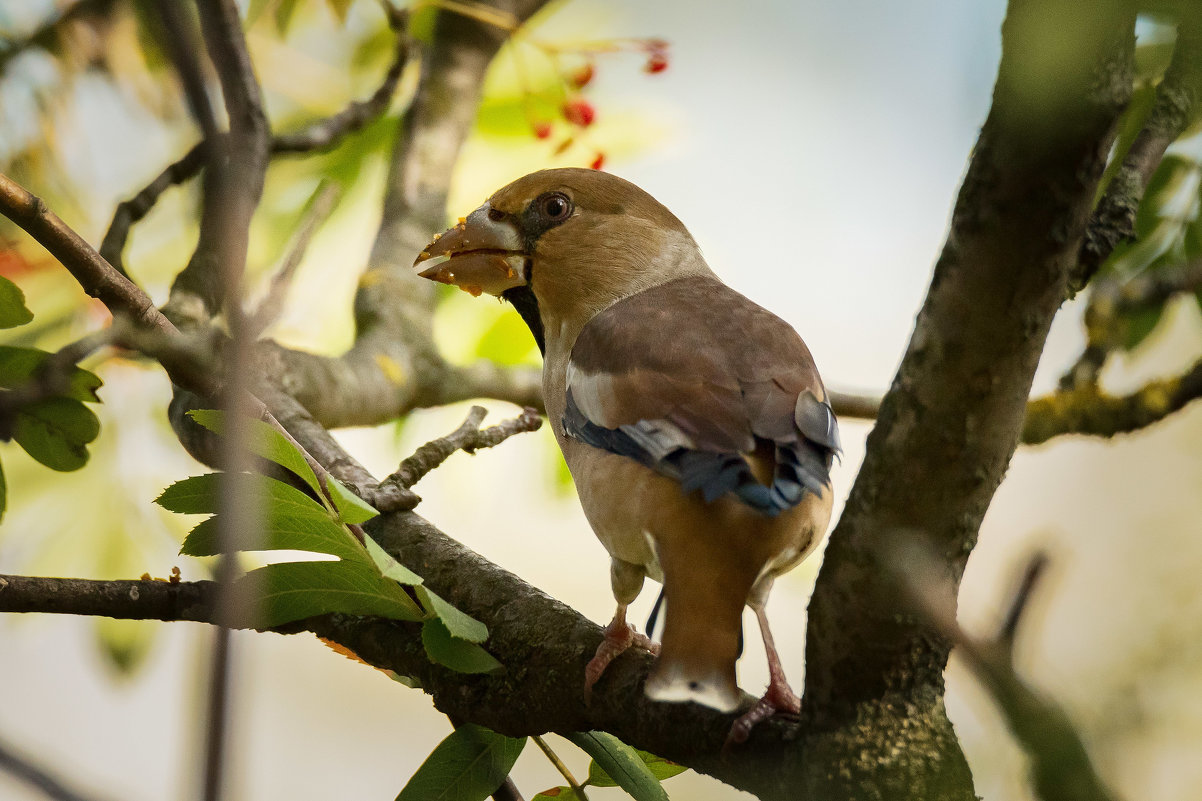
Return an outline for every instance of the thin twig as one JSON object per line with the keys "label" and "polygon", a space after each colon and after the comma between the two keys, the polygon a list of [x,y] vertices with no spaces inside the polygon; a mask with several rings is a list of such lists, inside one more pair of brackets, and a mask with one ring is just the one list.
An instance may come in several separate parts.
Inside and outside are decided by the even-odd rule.
{"label": "thin twig", "polygon": [[296,271],[299,266],[315,232],[328,218],[341,194],[341,188],[333,181],[323,180],[290,243],[280,264],[274,273],[266,295],[255,310],[248,315],[246,336],[254,339],[278,319]]}
{"label": "thin twig", "polygon": [[398,469],[384,480],[381,485],[393,485],[407,490],[417,483],[420,479],[443,463],[451,455],[460,449],[471,454],[480,449],[492,447],[517,434],[537,430],[543,423],[537,411],[526,407],[519,416],[487,429],[478,428],[488,412],[483,407],[473,406],[462,424],[451,434],[431,441],[419,447],[413,454],[402,461]]}
{"label": "thin twig", "polygon": [[[274,136],[270,148],[272,155],[320,152],[333,148],[347,136],[360,130],[375,118],[387,112],[401,75],[409,59],[409,43],[403,33],[399,33],[396,55],[383,80],[368,99],[352,101],[346,108],[328,117],[314,121],[298,131]],[[120,266],[123,272],[122,255],[132,227],[149,213],[163,193],[173,186],[184,183],[199,174],[207,160],[206,141],[223,142],[224,134],[217,134],[214,138],[198,142],[181,158],[166,168],[149,184],[128,200],[119,203],[103,240],[100,252],[115,266]]]}
{"label": "thin twig", "polygon": [[1015,590],[995,639],[1012,657],[1017,632],[1025,611],[1028,609],[1030,600],[1038,584],[1045,574],[1050,558],[1041,550],[1031,557],[1024,568],[1019,584]]}
{"label": "thin twig", "polygon": [[583,787],[575,778],[569,769],[542,737],[538,735],[532,735],[531,738],[576,794],[584,801],[589,801]]}

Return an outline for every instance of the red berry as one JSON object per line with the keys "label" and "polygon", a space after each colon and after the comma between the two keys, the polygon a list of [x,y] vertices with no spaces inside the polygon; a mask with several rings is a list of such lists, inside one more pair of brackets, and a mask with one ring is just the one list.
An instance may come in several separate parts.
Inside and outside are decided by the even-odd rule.
{"label": "red berry", "polygon": [[571,75],[569,81],[577,89],[583,88],[593,80],[595,70],[593,65],[590,63],[585,65]]}
{"label": "red berry", "polygon": [[644,66],[644,71],[648,73],[659,73],[664,71],[668,66],[668,60],[666,54],[662,52],[653,52]]}
{"label": "red berry", "polygon": [[595,158],[590,164],[590,168],[594,170],[601,170],[604,164],[605,158],[604,153],[598,153]]}
{"label": "red berry", "polygon": [[552,124],[547,121],[540,121],[532,123],[534,135],[539,139],[545,139],[549,138],[552,132]]}
{"label": "red berry", "polygon": [[562,111],[565,118],[568,122],[581,127],[587,127],[594,121],[595,115],[595,110],[591,104],[579,97],[568,100],[563,106]]}

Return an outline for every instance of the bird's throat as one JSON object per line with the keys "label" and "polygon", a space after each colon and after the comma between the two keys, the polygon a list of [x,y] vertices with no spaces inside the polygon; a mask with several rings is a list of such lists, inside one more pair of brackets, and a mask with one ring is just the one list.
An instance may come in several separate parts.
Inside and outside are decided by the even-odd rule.
{"label": "bird's throat", "polygon": [[546,351],[544,329],[537,299],[528,285],[524,285],[507,290],[500,296],[510,303],[520,315],[531,332],[541,353],[545,356]]}

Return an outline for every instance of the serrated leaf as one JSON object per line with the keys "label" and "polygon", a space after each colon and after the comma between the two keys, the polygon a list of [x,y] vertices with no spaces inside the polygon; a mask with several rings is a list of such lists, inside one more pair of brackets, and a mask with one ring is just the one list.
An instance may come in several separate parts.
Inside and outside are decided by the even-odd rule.
{"label": "serrated leaf", "polygon": [[327,613],[377,616],[412,621],[421,619],[422,613],[418,606],[398,585],[379,576],[371,565],[348,561],[275,563],[250,572],[238,580],[233,587],[234,608],[240,610],[237,624],[250,627],[267,628]]}
{"label": "serrated leaf", "polygon": [[[156,503],[172,512],[187,514],[216,514],[219,510],[221,485],[223,480],[239,480],[252,482],[254,496],[261,505],[263,525],[257,540],[240,548],[244,550],[296,550],[330,554],[366,565],[372,564],[366,552],[343,525],[335,521],[325,507],[295,488],[274,478],[253,474],[243,474],[237,479],[234,474],[210,473],[184,479],[170,486],[156,499]],[[184,540],[180,553],[192,556],[210,556],[222,552],[218,540],[216,517],[199,523]]]}
{"label": "serrated leaf", "polygon": [[366,535],[365,544],[368,555],[374,564],[385,577],[402,584],[413,586],[421,585],[424,580],[418,575],[407,568],[380,547],[370,535]]}
{"label": "serrated leaf", "polygon": [[[52,354],[38,349],[11,346],[0,346],[0,388],[12,389],[26,384],[32,380],[40,367]],[[68,387],[63,396],[84,402],[100,402],[96,391],[104,383],[93,373],[78,367],[72,367],[68,379]]]}
{"label": "serrated leaf", "polygon": [[398,795],[395,801],[483,801],[497,789],[509,774],[526,743],[526,738],[509,738],[473,724],[466,724],[459,727],[440,743],[421,765]]}
{"label": "serrated leaf", "polygon": [[[668,797],[659,781],[639,755],[637,750],[604,731],[567,733],[567,738],[591,756],[600,769],[616,785],[621,787],[637,801],[668,801]],[[590,766],[590,782],[595,770]]]}
{"label": "serrated leaf", "polygon": [[[260,420],[251,420],[247,446],[251,452],[286,469],[305,481],[318,497],[323,497],[316,475],[302,454],[278,431],[270,425]],[[194,410],[187,413],[196,423],[218,435],[224,435],[225,425],[225,416],[222,410]]]}
{"label": "serrated leaf", "polygon": [[181,514],[215,514],[218,507],[218,491],[219,473],[210,473],[189,477],[173,483],[163,490],[154,502],[166,510]]}
{"label": "serrated leaf", "polygon": [[24,407],[17,413],[11,436],[29,455],[42,464],[57,471],[68,472],[82,468],[88,459],[87,444],[95,439],[100,429],[99,421],[95,414],[75,398],[55,397],[42,400]]}
{"label": "serrated leaf", "polygon": [[458,672],[470,674],[495,672],[503,669],[503,665],[490,654],[478,645],[452,636],[440,618],[427,618],[423,624],[422,633],[422,640],[428,656],[433,661]]}
{"label": "serrated leaf", "polygon": [[17,285],[6,277],[0,276],[0,329],[13,328],[30,322],[33,318],[33,314],[26,306],[23,292]]}
{"label": "serrated leaf", "polygon": [[450,634],[454,637],[473,643],[482,643],[487,639],[488,630],[485,624],[461,611],[424,586],[418,586],[417,594],[425,607],[440,618]]}
{"label": "serrated leaf", "polygon": [[358,496],[338,480],[327,475],[326,483],[340,521],[347,524],[361,524],[377,516],[381,513]]}

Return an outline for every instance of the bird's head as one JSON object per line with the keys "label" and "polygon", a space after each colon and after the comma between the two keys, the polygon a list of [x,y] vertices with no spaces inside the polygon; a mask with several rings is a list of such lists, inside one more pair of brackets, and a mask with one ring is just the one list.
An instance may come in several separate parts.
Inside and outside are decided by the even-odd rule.
{"label": "bird's head", "polygon": [[423,267],[420,276],[459,287],[475,295],[488,293],[511,301],[540,339],[542,320],[580,325],[617,300],[685,275],[711,274],[687,229],[670,211],[636,185],[610,174],[588,169],[561,168],[534,172],[497,191],[480,207],[429,244],[414,263]]}

